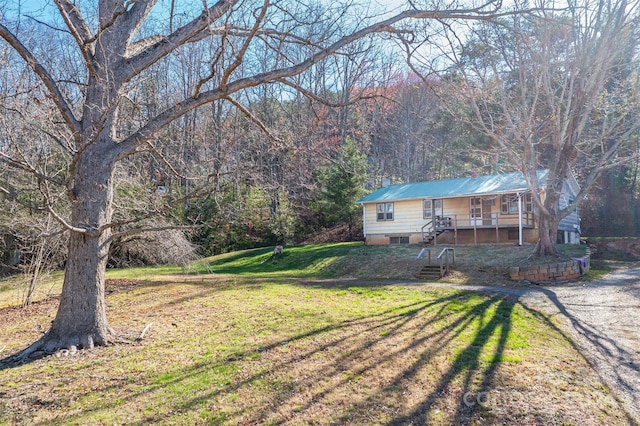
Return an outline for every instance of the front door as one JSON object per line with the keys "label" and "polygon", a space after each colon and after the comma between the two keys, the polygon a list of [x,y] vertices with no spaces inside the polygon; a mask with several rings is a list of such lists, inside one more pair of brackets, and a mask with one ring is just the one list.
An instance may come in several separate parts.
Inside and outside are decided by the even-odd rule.
{"label": "front door", "polygon": [[492,205],[494,204],[495,200],[496,199],[484,199],[482,202],[482,209],[483,225],[488,226],[495,225],[495,223],[493,223],[492,212]]}
{"label": "front door", "polygon": [[470,197],[470,226],[480,226],[483,224],[482,217],[482,199],[479,197]]}

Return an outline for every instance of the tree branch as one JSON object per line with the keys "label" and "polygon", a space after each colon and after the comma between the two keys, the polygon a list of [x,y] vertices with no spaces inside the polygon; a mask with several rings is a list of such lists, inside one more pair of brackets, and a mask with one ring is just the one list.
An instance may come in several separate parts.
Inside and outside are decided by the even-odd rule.
{"label": "tree branch", "polygon": [[[116,221],[103,225],[98,231],[100,234],[106,230],[142,222],[141,221],[162,215],[170,208],[185,202],[185,201],[204,196],[210,193],[210,191],[207,185],[201,185],[192,191],[179,198],[178,198],[167,204],[161,209],[149,212],[131,219]],[[110,240],[121,236],[133,234],[141,231],[139,228],[133,229],[115,233],[110,236]],[[197,227],[192,225],[190,226],[186,226],[182,229],[191,229]],[[177,229],[177,225],[165,228],[168,229]]]}
{"label": "tree branch", "polygon": [[75,138],[79,138],[81,129],[80,123],[76,118],[65,99],[56,82],[45,67],[41,64],[27,47],[6,27],[0,23],[0,36],[16,51],[43,82],[47,88],[53,100],[69,129]]}
{"label": "tree branch", "polygon": [[44,204],[45,208],[49,214],[67,230],[74,232],[96,236],[99,234],[95,231],[91,232],[88,229],[76,227],[70,224],[55,211],[52,206],[48,192],[42,187],[46,187],[45,183],[42,179],[38,179],[38,188],[44,200]]}
{"label": "tree branch", "polygon": [[[156,0],[150,0],[148,1],[138,1],[134,2],[132,7],[125,15],[125,19],[129,20],[132,24],[125,27],[129,29],[127,33],[128,35],[127,40],[130,42],[132,38],[136,33],[139,29],[143,23],[145,19],[151,11],[153,7],[156,3]],[[155,42],[160,41],[156,38],[152,38]]]}
{"label": "tree branch", "polygon": [[90,73],[95,74],[96,65],[93,59],[94,49],[91,42],[92,36],[89,28],[80,13],[76,5],[71,3],[67,0],[54,0],[54,1],[71,34],[76,41]]}
{"label": "tree branch", "polygon": [[264,0],[264,2],[260,14],[257,16],[253,27],[247,36],[240,50],[236,56],[235,60],[225,71],[221,79],[220,87],[223,92],[230,77],[233,73],[243,62],[244,56],[257,32],[259,31],[261,23],[263,21],[269,6],[269,0]]}
{"label": "tree branch", "polygon": [[65,186],[66,182],[52,177],[40,172],[32,166],[26,161],[23,162],[19,160],[12,158],[1,152],[0,153],[0,161],[5,162],[9,166],[18,169],[22,170],[31,174],[37,178],[51,182],[58,185]]}
{"label": "tree branch", "polygon": [[196,229],[202,227],[202,225],[193,226],[175,225],[166,225],[168,226],[163,226],[140,228],[135,228],[120,232],[113,233],[113,234],[110,238],[111,242],[115,239],[125,237],[129,235],[133,235],[148,232],[157,232],[169,230],[184,230],[186,231]]}
{"label": "tree branch", "polygon": [[283,141],[272,133],[262,121],[241,104],[231,97],[224,98],[231,103],[260,128],[265,134],[275,142],[282,143]]}
{"label": "tree branch", "polygon": [[354,99],[344,102],[331,102],[326,99],[311,92],[303,88],[299,85],[289,80],[285,79],[278,79],[277,82],[281,83],[290,87],[294,89],[309,99],[314,100],[322,104],[332,108],[338,108],[351,106],[362,100],[368,100],[380,98],[393,102],[397,102],[383,95],[374,95],[358,96]]}
{"label": "tree branch", "polygon": [[[246,77],[233,81],[222,87],[203,92],[196,97],[186,99],[165,110],[136,132],[119,144],[119,156],[124,157],[135,152],[140,145],[153,136],[162,128],[177,118],[198,107],[211,102],[228,97],[233,93],[248,88],[298,75],[320,62],[334,54],[347,45],[370,34],[388,32],[395,33],[393,25],[407,19],[460,19],[467,20],[492,19],[498,16],[504,16],[531,12],[539,9],[531,9],[524,11],[512,11],[501,13],[496,13],[500,6],[499,2],[491,1],[477,8],[458,10],[435,10],[431,11],[417,10],[410,10],[402,12],[388,19],[364,28],[349,35],[343,37],[326,47],[321,49],[304,60],[297,64],[261,73],[251,77]],[[205,28],[197,25],[203,20],[202,16],[196,20],[178,30],[167,39],[166,43],[161,43],[146,50],[130,60],[131,71],[148,66],[177,47],[179,42],[184,43],[197,34],[196,28]],[[227,3],[221,1],[215,5],[220,5],[217,11],[220,15],[227,11]],[[496,8],[489,10],[485,10],[492,5]],[[146,62],[135,58],[147,58]]]}
{"label": "tree branch", "polygon": [[172,33],[131,57],[124,59],[122,66],[129,70],[122,82],[128,81],[141,72],[172,52],[176,49],[207,29],[212,22],[214,22],[230,10],[240,0],[220,0],[208,9],[203,11],[200,16],[183,26],[177,29]]}

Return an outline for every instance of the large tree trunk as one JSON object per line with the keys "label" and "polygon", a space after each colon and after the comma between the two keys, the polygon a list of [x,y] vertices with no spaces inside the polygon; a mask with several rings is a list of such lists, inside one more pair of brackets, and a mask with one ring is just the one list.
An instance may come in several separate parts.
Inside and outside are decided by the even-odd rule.
{"label": "large tree trunk", "polygon": [[[552,186],[559,186],[552,184],[550,190],[546,191],[545,207],[549,214],[540,214],[538,222],[539,235],[539,239],[531,256],[538,257],[545,257],[549,256],[556,257],[562,256],[557,246],[557,235],[559,223],[559,197],[560,191]],[[560,187],[563,185],[560,182]]]}
{"label": "large tree trunk", "polygon": [[103,345],[110,341],[113,333],[108,325],[105,308],[105,294],[104,283],[108,249],[108,244],[103,236],[88,236],[78,233],[73,233],[69,245],[69,258],[66,269],[60,305],[55,319],[49,331],[43,338],[45,352],[53,352],[58,349],[74,346],[82,348],[91,348],[95,345]]}
{"label": "large tree trunk", "polygon": [[[71,232],[67,262],[59,309],[50,329],[40,341],[40,348],[49,353],[73,346],[80,348],[91,348],[95,345],[104,345],[112,339],[113,333],[107,322],[105,307],[105,271],[108,258],[111,231],[107,228],[103,230],[99,229],[110,222],[112,214],[113,188],[113,166],[106,149],[98,148],[99,143],[95,143],[83,152],[74,172],[74,180],[71,225],[79,230]],[[105,142],[102,147],[107,147],[110,142]]]}
{"label": "large tree trunk", "polygon": [[556,257],[562,256],[557,246],[557,241],[558,221],[553,218],[544,216],[539,219],[539,239],[534,249],[533,256],[538,257],[545,257],[549,256]]}

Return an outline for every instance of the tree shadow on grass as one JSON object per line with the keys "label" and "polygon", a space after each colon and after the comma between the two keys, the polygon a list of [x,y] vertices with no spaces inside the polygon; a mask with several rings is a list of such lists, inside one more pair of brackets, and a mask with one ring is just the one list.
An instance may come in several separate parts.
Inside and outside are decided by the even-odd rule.
{"label": "tree shadow on grass", "polygon": [[[516,293],[480,295],[476,292],[440,290],[433,293],[426,292],[422,300],[404,303],[373,313],[335,322],[263,344],[244,346],[226,355],[197,360],[188,359],[138,385],[133,377],[120,378],[99,389],[99,395],[117,394],[124,383],[129,392],[110,398],[94,397],[95,392],[87,389],[86,394],[74,398],[95,400],[83,412],[65,416],[64,422],[82,421],[149,402],[155,405],[148,415],[134,416],[130,424],[179,421],[182,416],[194,412],[211,424],[243,422],[249,424],[278,423],[286,422],[311,423],[321,420],[341,423],[426,424],[443,421],[439,416],[444,403],[450,412],[444,421],[449,424],[466,424],[476,418],[483,409],[481,398],[495,387],[498,370],[509,348],[509,337],[513,329],[514,308],[521,305],[536,318],[570,339],[543,314],[520,303]],[[347,289],[374,303],[386,303],[376,296],[385,285],[359,283],[369,292],[351,288],[355,282],[339,284],[339,289]],[[179,296],[166,303],[181,304],[193,297]],[[330,288],[329,283],[299,283],[303,286]],[[195,297],[205,297],[208,290],[205,286]],[[235,399],[234,404],[224,402]],[[410,401],[407,395],[415,394]]]}
{"label": "tree shadow on grass", "polygon": [[[485,309],[481,312],[470,312],[470,315],[479,314],[484,314],[490,305],[497,304],[495,313],[484,323],[479,326],[472,341],[456,356],[448,370],[443,373],[434,390],[416,407],[408,414],[391,420],[388,424],[392,425],[411,424],[429,424],[434,405],[438,399],[442,396],[456,377],[460,377],[462,381],[462,388],[459,394],[458,405],[452,424],[464,424],[472,413],[479,408],[477,396],[490,391],[496,370],[501,360],[510,328],[510,321],[513,303],[494,297],[483,304]],[[396,378],[392,385],[397,385],[403,380],[411,380],[430,357],[425,357],[420,359]],[[481,366],[481,354],[488,345],[490,338],[497,333],[499,338],[487,367]],[[482,376],[480,385],[473,386],[472,380],[477,372]]]}
{"label": "tree shadow on grass", "polygon": [[[365,413],[376,416],[382,414],[370,409],[384,403],[401,403],[405,382],[424,379],[424,371],[436,357],[448,357],[459,338],[466,342],[457,352],[447,371],[440,372],[438,382],[433,391],[413,411],[389,420],[390,425],[429,421],[433,404],[454,379],[462,378],[463,391],[458,402],[460,409],[452,420],[460,424],[476,407],[465,405],[464,394],[491,387],[495,371],[503,353],[510,328],[510,319],[513,303],[500,296],[480,297],[472,293],[449,292],[446,296],[399,306],[371,315],[362,316],[292,336],[285,342],[278,341],[244,352],[239,352],[222,359],[199,362],[179,367],[163,375],[167,380],[145,386],[116,402],[100,401],[88,412],[64,419],[69,421],[80,420],[89,414],[115,410],[121,405],[149,395],[160,395],[178,387],[188,389],[213,370],[231,365],[244,369],[249,361],[264,359],[264,364],[249,374],[239,373],[227,384],[213,383],[209,389],[202,388],[173,399],[163,411],[140,420],[139,424],[166,420],[167,413],[182,413],[204,411],[225,399],[249,394],[261,401],[254,404],[244,400],[220,410],[208,409],[213,423],[221,419],[234,423],[238,419],[251,424],[284,421],[295,418],[301,422],[314,421],[314,413],[326,409],[331,411],[324,414],[338,422],[366,422]],[[335,403],[336,399],[354,391],[353,402]],[[361,396],[358,383],[369,383],[371,394]],[[385,380],[379,381],[375,377],[386,370]],[[484,361],[487,351],[491,352],[488,367]],[[476,387],[478,374],[483,378]]]}
{"label": "tree shadow on grass", "polygon": [[[185,402],[171,406],[169,411],[188,411],[198,407],[217,397],[229,395],[239,390],[254,386],[263,380],[274,371],[285,371],[293,365],[318,355],[342,342],[347,342],[358,338],[361,332],[351,331],[353,327],[362,328],[373,333],[381,327],[398,328],[411,316],[420,311],[427,308],[437,302],[418,302],[404,305],[368,316],[364,316],[319,328],[293,336],[285,342],[279,341],[263,346],[233,353],[224,358],[211,361],[196,362],[186,367],[178,367],[174,370],[166,372],[163,376],[171,378],[158,384],[152,384],[116,401],[101,400],[92,408],[80,414],[67,417],[64,421],[71,421],[85,418],[92,413],[115,410],[120,405],[175,386],[183,386],[188,387],[192,381],[197,381],[199,376],[205,375],[210,371],[222,367],[249,360],[257,354],[265,353],[282,348],[286,345],[294,345],[298,342],[308,341],[317,336],[335,332],[340,334],[339,339],[333,339],[304,351],[297,356],[282,361],[278,361],[273,370],[261,372],[219,387],[213,386],[213,390],[208,389],[203,393],[192,398],[187,397]],[[156,416],[150,416],[140,420],[138,424],[145,424],[166,420],[164,413]],[[108,387],[101,389],[101,393],[107,393],[119,387],[121,383],[116,383]],[[452,294],[451,299],[457,297]]]}

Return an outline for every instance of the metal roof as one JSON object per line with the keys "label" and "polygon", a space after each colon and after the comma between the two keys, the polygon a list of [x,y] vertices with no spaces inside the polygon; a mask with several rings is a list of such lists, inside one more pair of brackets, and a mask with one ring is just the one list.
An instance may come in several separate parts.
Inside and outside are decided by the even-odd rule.
{"label": "metal roof", "polygon": [[[381,188],[361,198],[358,203],[406,200],[410,199],[431,198],[449,198],[495,194],[528,191],[528,187],[521,172],[483,176],[422,182],[392,185]],[[548,174],[548,170],[538,170],[537,175],[541,187],[545,187]]]}

